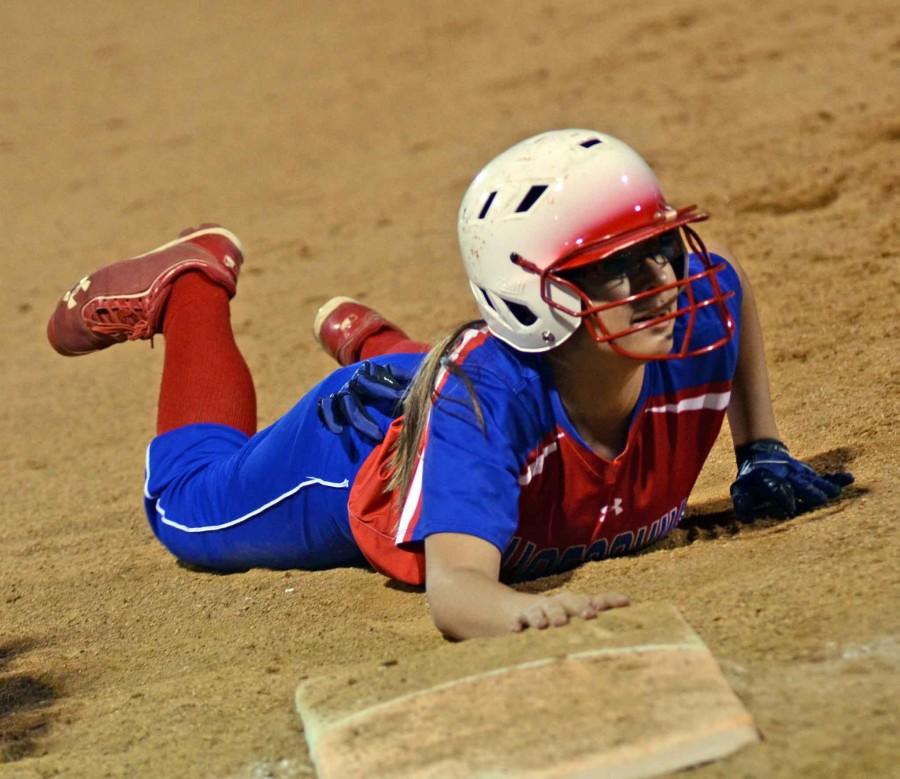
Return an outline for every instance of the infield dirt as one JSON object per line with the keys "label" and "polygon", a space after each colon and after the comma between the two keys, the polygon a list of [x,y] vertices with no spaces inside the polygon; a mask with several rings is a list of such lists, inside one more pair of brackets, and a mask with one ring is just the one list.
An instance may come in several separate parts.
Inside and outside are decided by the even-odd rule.
{"label": "infield dirt", "polygon": [[819,466],[848,467],[858,479],[843,501],[795,521],[736,526],[726,498],[735,467],[725,431],[693,494],[687,526],[646,554],[598,563],[527,586],[624,591],[634,599],[673,602],[709,646],[766,740],[691,776],[886,776],[897,767],[900,681],[898,540],[900,211],[900,35],[894,2],[777,2],[512,2],[282,4],[270,2],[112,4],[5,3],[0,18],[5,34],[0,121],[3,399],[0,462],[0,777],[127,776],[305,777],[312,771],[291,698],[298,680],[356,663],[404,658],[441,644],[422,594],[358,568],[320,573],[256,571],[221,577],[182,568],[153,540],[140,504],[144,449],[152,433],[163,345],[131,344],[77,360],[59,358],[46,343],[43,327],[59,295],[96,265],[150,249],[191,223],[218,220],[242,236],[248,257],[232,312],[240,344],[256,377],[261,424],[268,424],[333,367],[309,334],[316,306],[337,293],[361,298],[426,340],[475,314],[455,245],[455,216],[461,194],[480,165],[517,140],[551,127],[580,126],[606,130],[635,146],[656,168],[673,203],[697,202],[714,214],[702,234],[733,249],[753,279],[761,309],[780,431],[795,453]]}

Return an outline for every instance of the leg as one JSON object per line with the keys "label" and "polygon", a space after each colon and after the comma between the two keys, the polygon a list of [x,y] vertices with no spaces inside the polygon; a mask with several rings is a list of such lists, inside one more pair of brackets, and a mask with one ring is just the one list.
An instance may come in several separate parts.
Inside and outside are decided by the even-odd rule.
{"label": "leg", "polygon": [[[228,300],[235,293],[237,277],[243,258],[236,236],[217,226],[204,226],[148,253],[104,267],[80,280],[59,302],[47,327],[50,344],[61,354],[72,356],[90,353],[127,340],[148,339],[163,332],[166,348],[158,418],[158,435],[149,445],[146,463],[145,506],[154,534],[180,560],[225,572],[259,566],[319,568],[363,560],[352,539],[346,515],[346,493],[362,453],[347,451],[341,438],[327,434],[315,414],[316,397],[307,397],[275,424],[256,435],[255,393],[250,373],[233,339]],[[334,392],[349,377],[338,372],[321,384],[323,393]]]}
{"label": "leg", "polygon": [[350,531],[347,513],[347,496],[356,471],[371,450],[371,445],[350,435],[334,436],[321,424],[316,412],[317,401],[342,387],[356,368],[350,367],[332,373],[276,422],[250,437],[231,426],[219,424],[187,424],[156,437],[148,448],[144,493],[147,516],[156,538],[179,560],[219,571],[236,571],[255,567],[317,569],[364,562]]}
{"label": "leg", "polygon": [[410,339],[402,331],[386,328],[365,339],[362,343],[360,349],[360,359],[365,360],[377,356],[389,354],[425,353],[430,349],[428,344]]}
{"label": "leg", "polygon": [[200,273],[192,272],[179,277],[173,286],[165,311],[162,326],[166,344],[158,411],[157,435],[185,425],[197,423],[217,423],[233,427],[249,436],[256,432],[256,397],[251,375],[233,337],[228,296],[225,290]]}

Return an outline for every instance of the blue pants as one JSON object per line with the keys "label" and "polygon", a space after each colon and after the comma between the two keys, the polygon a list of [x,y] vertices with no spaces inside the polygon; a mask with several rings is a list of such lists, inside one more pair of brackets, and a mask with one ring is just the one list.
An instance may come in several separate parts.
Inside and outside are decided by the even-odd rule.
{"label": "blue pants", "polygon": [[[244,570],[253,567],[319,569],[365,562],[350,532],[346,501],[355,475],[374,446],[352,429],[333,435],[319,420],[315,409],[318,399],[335,391],[350,378],[357,366],[350,366],[334,372],[312,390],[278,421],[249,438],[239,430],[220,424],[190,424],[155,437],[147,449],[144,494],[145,509],[155,536],[178,558],[187,563],[222,571]],[[399,365],[411,372],[423,355],[401,354],[375,358],[376,363]],[[368,411],[384,432],[391,421],[391,409],[370,407]]]}

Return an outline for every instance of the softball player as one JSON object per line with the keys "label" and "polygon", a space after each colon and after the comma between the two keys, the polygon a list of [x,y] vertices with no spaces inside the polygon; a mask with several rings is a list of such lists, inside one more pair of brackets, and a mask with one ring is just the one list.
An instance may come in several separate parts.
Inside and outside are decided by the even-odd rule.
{"label": "softball player", "polygon": [[444,634],[458,638],[555,625],[629,603],[623,594],[521,594],[504,583],[544,575],[644,547],[675,528],[727,412],[740,471],[730,490],[738,517],[792,516],[834,499],[853,478],[847,473],[820,475],[793,458],[780,440],[771,405],[758,318],[748,283],[737,265],[709,252],[692,226],[707,217],[694,207],[671,208],[654,174],[636,152],[609,135],[587,130],[548,132],[519,143],[486,165],[463,198],[458,223],[463,262],[482,319],[460,328],[430,350],[362,304],[340,297],[319,310],[314,329],[324,348],[344,366],[323,380],[275,423],[257,433],[254,385],[232,335],[228,311],[243,258],[238,238],[220,226],[204,225],[149,253],[104,267],[80,280],[60,301],[48,325],[48,338],[58,352],[73,356],[162,332],[166,346],[156,437],[147,448],[144,496],[149,522],[159,540],[182,561],[226,572],[254,567],[318,569],[363,562],[400,581],[425,586],[435,623]]}

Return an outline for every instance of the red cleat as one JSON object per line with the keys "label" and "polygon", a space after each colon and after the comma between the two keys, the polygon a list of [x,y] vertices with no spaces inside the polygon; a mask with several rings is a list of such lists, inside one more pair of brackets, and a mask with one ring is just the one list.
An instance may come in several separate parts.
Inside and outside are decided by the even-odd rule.
{"label": "red cleat", "polygon": [[66,356],[75,356],[99,350],[127,340],[149,339],[160,331],[163,310],[174,280],[185,272],[200,271],[224,288],[233,298],[243,257],[240,242],[234,234],[218,225],[206,224],[184,231],[173,241],[139,256],[110,264],[84,277],[62,296],[48,324],[47,333],[49,342],[57,352]]}
{"label": "red cleat", "polygon": [[402,335],[402,331],[371,308],[351,298],[345,297],[334,297],[319,308],[314,319],[313,328],[314,336],[325,352],[335,359],[342,367],[360,361],[360,351],[365,341],[374,334],[385,329],[392,329]]}

